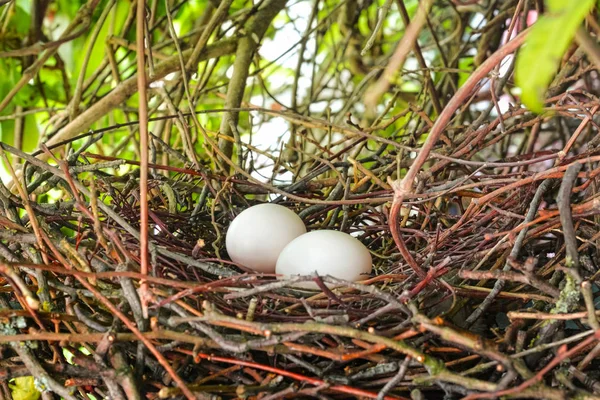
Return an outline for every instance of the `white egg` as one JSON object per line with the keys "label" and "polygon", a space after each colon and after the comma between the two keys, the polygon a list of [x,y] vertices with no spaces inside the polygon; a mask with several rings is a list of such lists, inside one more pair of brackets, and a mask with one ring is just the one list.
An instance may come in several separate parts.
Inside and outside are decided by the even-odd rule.
{"label": "white egg", "polygon": [[[310,275],[316,271],[318,275],[323,276],[328,275],[349,281],[355,281],[365,279],[372,269],[372,258],[367,248],[357,239],[345,233],[331,230],[320,230],[304,234],[295,239],[284,248],[279,257],[276,267],[276,273],[289,277],[295,275]],[[298,285],[307,288],[316,286],[310,284]]]}
{"label": "white egg", "polygon": [[273,273],[280,253],[286,245],[299,236],[306,233],[306,228],[300,217],[287,208],[279,205],[266,203],[254,206],[245,210],[236,217],[229,226],[226,237],[226,247],[231,260],[258,272]]}

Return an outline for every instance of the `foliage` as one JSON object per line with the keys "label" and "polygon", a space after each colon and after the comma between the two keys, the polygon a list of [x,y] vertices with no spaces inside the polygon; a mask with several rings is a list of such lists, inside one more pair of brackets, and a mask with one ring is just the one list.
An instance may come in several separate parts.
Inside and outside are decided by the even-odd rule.
{"label": "foliage", "polygon": [[40,398],[41,394],[37,389],[35,385],[35,378],[32,376],[25,376],[23,377],[18,377],[14,379],[12,384],[9,384],[11,391],[12,398],[15,400],[37,400]]}
{"label": "foliage", "polygon": [[515,81],[522,91],[522,102],[533,111],[540,113],[543,109],[545,93],[557,70],[564,54],[567,50],[573,39],[577,30],[594,5],[595,0],[582,0],[578,1],[564,0],[547,0],[546,4],[548,8],[547,14],[542,15],[532,28],[525,45],[519,53],[515,69]]}

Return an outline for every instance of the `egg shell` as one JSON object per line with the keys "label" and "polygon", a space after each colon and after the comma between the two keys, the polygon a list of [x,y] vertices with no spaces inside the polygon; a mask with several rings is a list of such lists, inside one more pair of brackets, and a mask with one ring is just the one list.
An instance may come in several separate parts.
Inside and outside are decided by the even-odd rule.
{"label": "egg shell", "polygon": [[[352,281],[365,279],[372,269],[372,258],[367,248],[357,239],[345,233],[331,230],[320,230],[310,232],[298,237],[287,245],[280,254],[276,267],[276,273],[289,277],[296,275],[309,275],[315,272],[321,276],[330,275],[336,278]],[[312,284],[303,284],[298,286],[309,288],[315,288]]]}
{"label": "egg shell", "polygon": [[226,245],[227,251],[232,261],[252,269],[258,272],[273,273],[280,253],[286,245],[299,236],[306,233],[306,228],[300,217],[286,207],[274,204],[267,203],[250,207],[239,214],[230,224],[226,237]]}

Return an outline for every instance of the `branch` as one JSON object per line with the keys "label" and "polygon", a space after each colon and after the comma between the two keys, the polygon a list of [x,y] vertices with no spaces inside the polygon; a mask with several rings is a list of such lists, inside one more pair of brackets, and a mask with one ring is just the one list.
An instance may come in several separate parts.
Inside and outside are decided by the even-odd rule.
{"label": "branch", "polygon": [[[224,108],[229,109],[239,108],[242,102],[249,72],[249,68],[256,50],[261,40],[274,17],[285,7],[287,0],[267,0],[257,12],[255,17],[247,24],[246,35],[240,38],[235,57],[233,73],[229,83]],[[230,124],[237,126],[239,114],[238,112],[228,112],[223,115],[220,127],[220,133],[229,137],[233,137],[233,131]],[[219,139],[219,149],[224,153],[227,158],[231,158],[233,150],[233,144],[230,140]]]}
{"label": "branch", "polygon": [[574,183],[577,178],[578,173],[582,167],[582,164],[578,163],[574,163],[569,166],[564,175],[563,180],[558,195],[557,200],[565,243],[566,253],[566,258],[565,262],[567,267],[579,268],[579,258],[577,246],[577,241],[572,218],[572,214],[570,198]]}
{"label": "branch", "polygon": [[[60,130],[50,139],[45,143],[49,147],[57,143],[69,140],[87,130],[98,120],[114,109],[122,105],[130,97],[137,92],[137,74],[121,83],[112,91]],[[238,38],[228,38],[206,47],[199,57],[199,61],[204,61],[209,59],[216,58],[233,53],[237,47]],[[154,75],[146,78],[148,84],[160,80],[170,73],[177,71],[179,68],[179,55],[175,54],[155,67]],[[185,60],[189,59],[193,49],[189,49],[183,52],[183,56]],[[48,160],[48,155],[42,154],[37,157],[43,160]]]}

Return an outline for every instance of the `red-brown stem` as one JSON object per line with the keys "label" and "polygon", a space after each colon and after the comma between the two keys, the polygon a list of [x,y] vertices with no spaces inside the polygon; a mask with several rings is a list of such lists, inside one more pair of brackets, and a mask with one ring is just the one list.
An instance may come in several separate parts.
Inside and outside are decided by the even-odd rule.
{"label": "red-brown stem", "polygon": [[[137,58],[137,67],[138,71],[137,78],[139,97],[138,109],[139,113],[140,157],[140,259],[141,274],[148,275],[148,198],[147,194],[148,180],[148,122],[147,99],[145,65],[145,44],[144,40],[145,14],[146,10],[145,5],[145,0],[137,0],[136,38]],[[140,299],[144,318],[147,318],[148,282],[144,279],[140,281]]]}
{"label": "red-brown stem", "polygon": [[420,280],[425,280],[427,275],[425,271],[421,268],[411,254],[402,238],[397,226],[398,224],[398,215],[402,205],[403,200],[402,196],[395,195],[391,207],[389,218],[389,227],[395,243],[404,259],[417,275]]}
{"label": "red-brown stem", "polygon": [[398,214],[405,196],[412,192],[414,181],[418,173],[428,158],[437,141],[454,114],[466,100],[481,79],[485,78],[490,71],[508,55],[514,52],[523,42],[530,29],[526,29],[492,55],[472,74],[461,88],[454,95],[435,122],[425,142],[404,178],[400,182],[393,185],[394,191],[394,196],[390,212],[389,226],[396,245],[404,259],[422,281],[427,275],[411,255],[402,238],[397,226]]}
{"label": "red-brown stem", "polygon": [[596,104],[591,110],[587,116],[582,120],[576,130],[571,137],[565,146],[560,154],[560,161],[564,158],[574,144],[577,139],[584,130],[585,128],[592,119],[592,118],[600,108],[600,106]]}
{"label": "red-brown stem", "polygon": [[[156,358],[158,363],[162,366],[180,388],[183,394],[190,400],[194,400],[197,398],[186,385],[186,384],[151,341],[143,335],[133,322],[128,319],[123,313],[82,276],[74,275],[77,280],[87,289],[107,308],[118,318],[124,323],[124,325],[132,331]],[[53,158],[57,161],[65,175],[65,179],[71,188],[76,201],[76,207],[84,214],[88,216],[88,218],[93,219],[92,213],[82,202],[79,198],[77,189],[68,169],[66,161],[58,161],[44,145],[43,149]],[[58,250],[44,231],[40,232],[44,241],[53,253],[58,261],[67,269],[72,270],[71,265]]]}
{"label": "red-brown stem", "polygon": [[[121,320],[126,327],[141,341],[156,358],[157,362],[161,365],[177,385],[185,396],[190,400],[197,399],[187,386],[185,382],[177,373],[151,341],[137,328],[135,324],[112,303],[91,284],[84,277],[75,276],[78,281],[88,290],[93,294],[96,299],[102,304],[114,315]],[[41,234],[44,240],[59,262],[67,268],[70,268],[70,264],[56,248],[44,231]]]}
{"label": "red-brown stem", "polygon": [[[309,383],[313,385],[318,386],[325,384],[326,382],[320,379],[310,377],[292,372],[282,369],[247,361],[239,360],[238,359],[215,356],[207,354],[200,353],[196,355],[196,359],[205,359],[216,362],[222,362],[254,368],[270,372],[297,380]],[[332,385],[327,387],[327,389],[340,393],[344,393],[356,396],[371,398],[377,398],[377,393],[375,393],[345,385]],[[405,398],[397,396],[385,396],[384,399],[389,400],[409,400]],[[192,351],[179,350],[182,352],[194,355]]]}
{"label": "red-brown stem", "polygon": [[422,148],[409,169],[401,184],[401,188],[410,193],[417,174],[427,160],[431,151],[437,142],[441,134],[455,113],[471,94],[472,90],[476,87],[480,80],[486,77],[489,72],[507,56],[514,52],[523,42],[530,29],[523,31],[512,40],[499,49],[475,70],[462,87],[454,95],[435,122]]}

